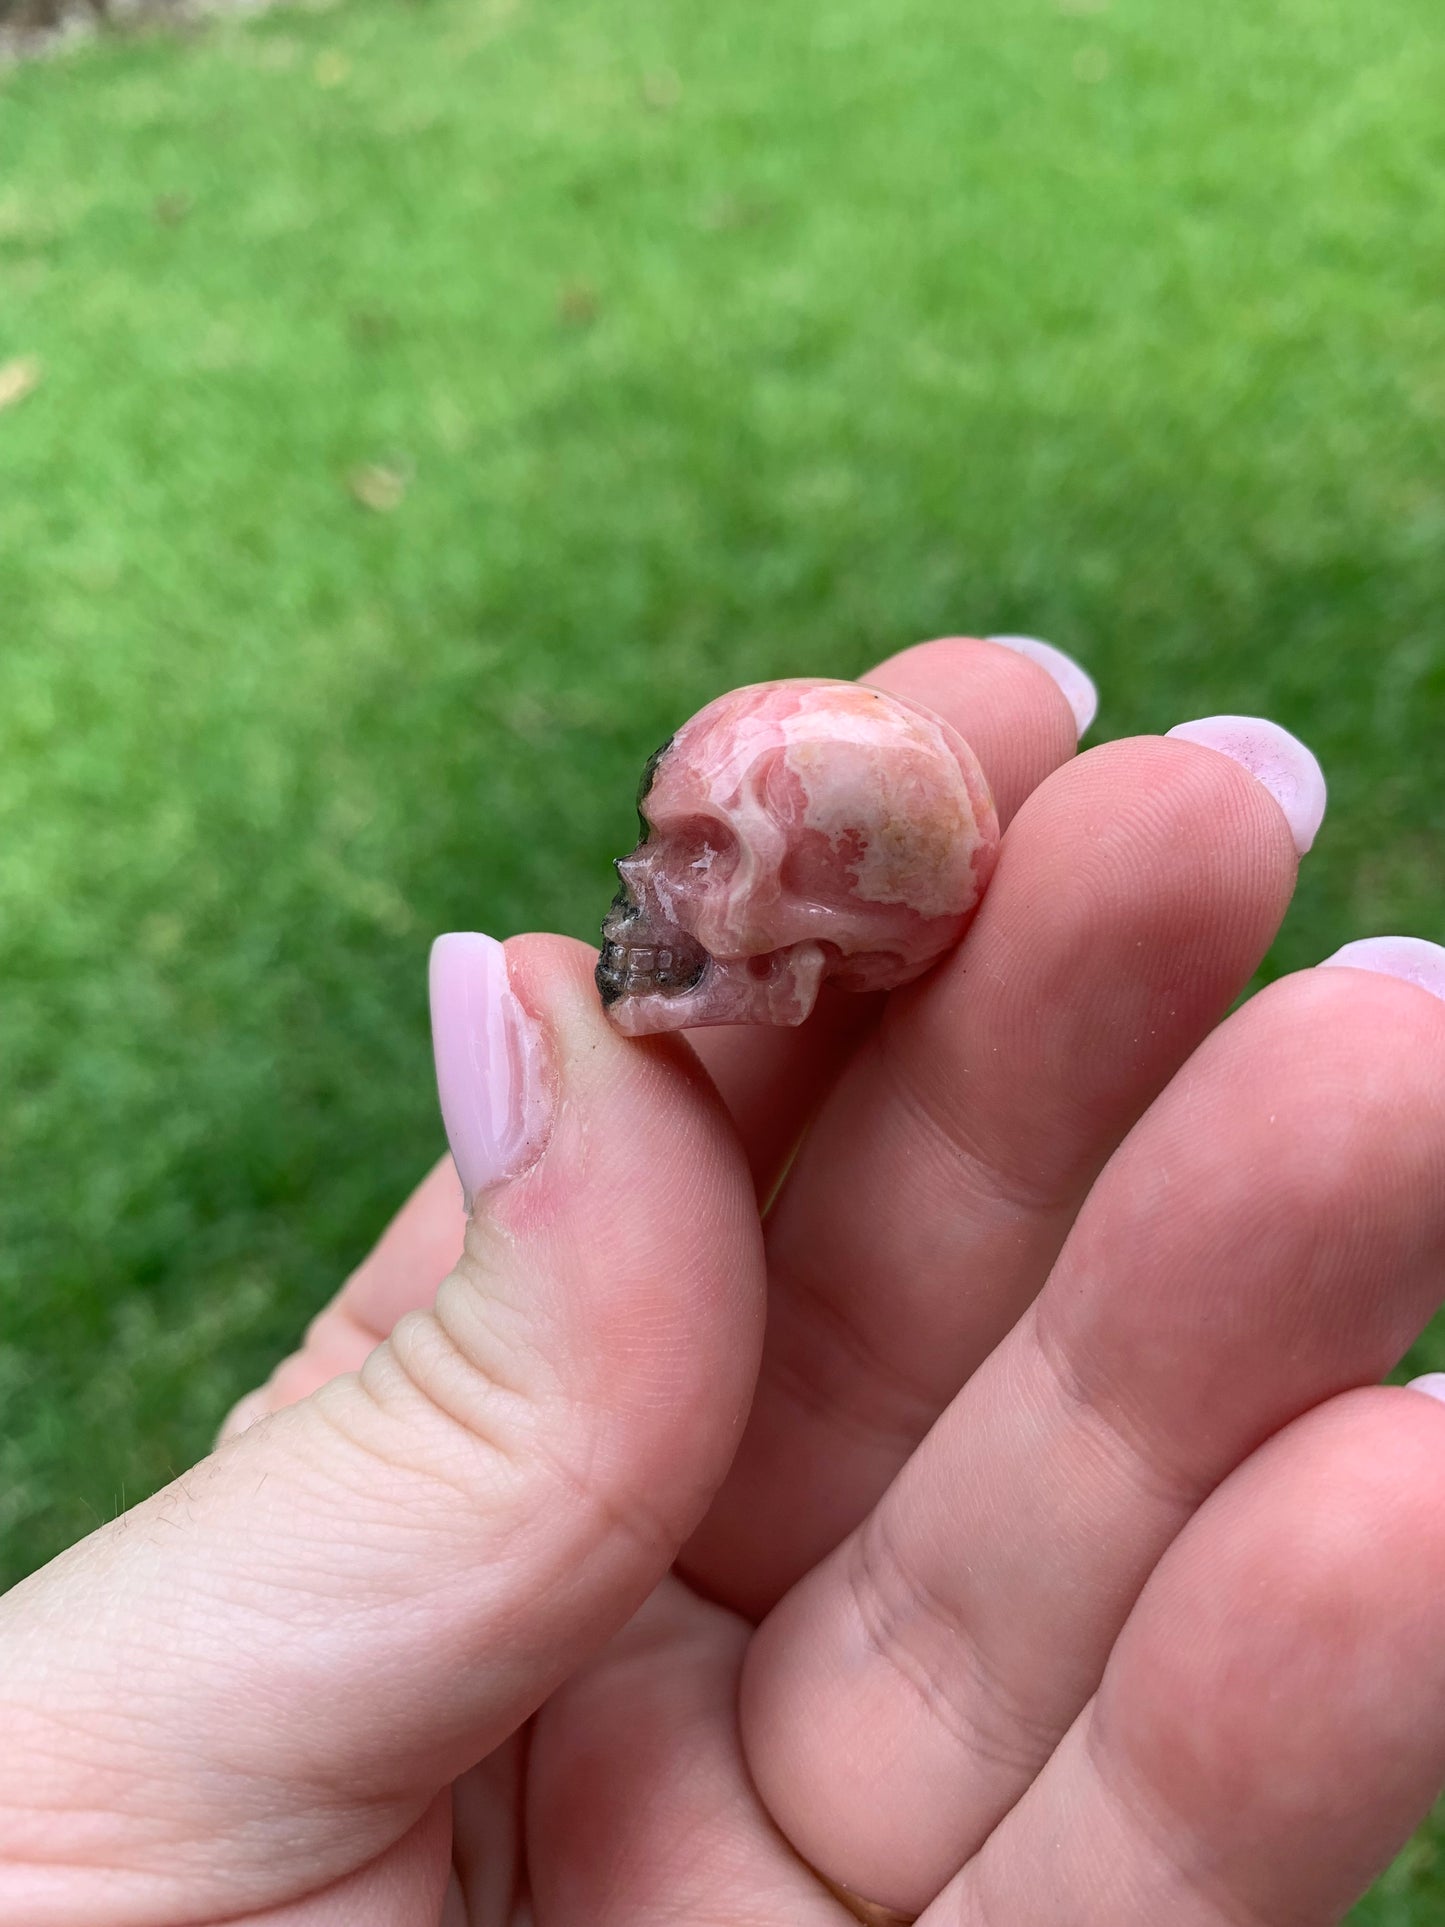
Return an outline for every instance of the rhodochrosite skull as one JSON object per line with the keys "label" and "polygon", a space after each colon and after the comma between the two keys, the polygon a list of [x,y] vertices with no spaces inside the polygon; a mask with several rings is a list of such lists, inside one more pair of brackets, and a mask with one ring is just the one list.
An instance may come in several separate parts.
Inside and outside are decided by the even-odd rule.
{"label": "rhodochrosite skull", "polygon": [[597,983],[612,1023],[627,1035],[724,1023],[799,1024],[809,1015],[825,978],[851,990],[887,990],[911,981],[958,941],[991,873],[999,841],[995,809],[978,761],[956,730],[921,706],[857,683],[797,678],[745,687],[709,703],[648,761],[637,799],[644,840],[616,865],[622,882],[604,926]]}

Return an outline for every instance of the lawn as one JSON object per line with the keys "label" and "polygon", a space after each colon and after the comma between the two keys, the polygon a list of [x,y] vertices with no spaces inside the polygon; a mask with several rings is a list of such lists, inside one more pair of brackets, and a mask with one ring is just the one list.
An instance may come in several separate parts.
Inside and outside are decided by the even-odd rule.
{"label": "lawn", "polygon": [[[1305,965],[1353,936],[1395,928],[1445,940],[1445,340],[1438,279],[1445,239],[1445,53],[1436,0],[1217,0],[851,0],[805,9],[765,0],[309,0],[179,33],[111,39],[0,74],[0,446],[0,1534],[11,1579],[200,1453],[225,1406],[267,1370],[439,1147],[423,999],[427,942],[445,927],[596,929],[642,756],[708,694],[767,674],[843,673],[929,633],[1029,630],[1075,651],[1102,684],[1101,737],[1225,710],[1271,713],[1310,741],[1330,775],[1333,808],[1267,973]],[[1378,1927],[1439,1921],[1445,1862],[1425,1833],[1357,1917]],[[1417,1355],[1445,1365],[1440,1332]]]}

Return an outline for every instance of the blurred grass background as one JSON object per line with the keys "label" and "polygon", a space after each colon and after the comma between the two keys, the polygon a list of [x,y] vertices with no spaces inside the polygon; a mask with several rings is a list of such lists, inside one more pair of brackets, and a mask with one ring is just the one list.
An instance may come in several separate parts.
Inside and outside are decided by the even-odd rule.
{"label": "blurred grass background", "polygon": [[[1105,737],[1219,711],[1267,712],[1306,736],[1331,777],[1332,810],[1268,972],[1305,965],[1352,936],[1397,929],[1445,940],[1445,341],[1439,279],[1445,233],[1445,51],[1435,0],[1223,0],[1206,10],[1135,0],[850,0],[822,9],[667,0],[308,0],[168,36],[114,38],[0,74],[0,603],[0,1538],[10,1579],[189,1462],[232,1399],[264,1375],[439,1148],[423,1000],[427,942],[445,927],[596,929],[641,760],[674,723],[724,686],[779,673],[846,673],[927,634],[1023,630],[1060,642],[1097,674]],[[1357,1916],[1380,1927],[1439,1921],[1445,1874],[1426,1831]]]}

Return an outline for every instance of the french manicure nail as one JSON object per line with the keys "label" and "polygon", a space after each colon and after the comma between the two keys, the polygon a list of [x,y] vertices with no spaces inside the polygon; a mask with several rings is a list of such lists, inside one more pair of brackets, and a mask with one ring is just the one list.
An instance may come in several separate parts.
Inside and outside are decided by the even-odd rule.
{"label": "french manicure nail", "polygon": [[1426,1374],[1409,1381],[1406,1388],[1415,1390],[1445,1403],[1445,1373],[1436,1372]]}
{"label": "french manicure nail", "polygon": [[1420,938],[1386,935],[1352,941],[1322,961],[1322,967],[1343,965],[1390,975],[1412,983],[1445,1000],[1445,947]]}
{"label": "french manicure nail", "polygon": [[1078,737],[1082,737],[1098,712],[1098,693],[1092,678],[1066,653],[1052,644],[1032,637],[1004,635],[986,638],[1026,657],[1044,669],[1061,688],[1074,713]]}
{"label": "french manicure nail", "polygon": [[1318,762],[1308,747],[1280,726],[1267,719],[1225,715],[1184,722],[1169,730],[1166,735],[1210,747],[1242,765],[1276,799],[1285,815],[1298,853],[1303,856],[1311,847],[1324,816],[1327,796],[1325,778]]}
{"label": "french manicure nail", "polygon": [[539,1028],[511,989],[503,946],[486,934],[464,932],[442,935],[432,945],[429,974],[433,1041],[442,1118],[469,1212],[477,1194],[524,1171],[542,1153],[550,1121],[550,1104]]}

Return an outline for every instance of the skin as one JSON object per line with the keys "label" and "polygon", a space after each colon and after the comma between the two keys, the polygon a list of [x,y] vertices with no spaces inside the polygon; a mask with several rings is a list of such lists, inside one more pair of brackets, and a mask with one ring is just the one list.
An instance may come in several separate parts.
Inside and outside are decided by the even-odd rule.
{"label": "skin", "polygon": [[1297,861],[1279,806],[1236,763],[1188,741],[1116,742],[1075,759],[1068,704],[1036,664],[988,644],[928,644],[881,667],[878,682],[940,709],[978,750],[1007,825],[997,876],[960,951],[890,1001],[828,998],[804,1029],[624,1041],[600,1015],[583,947],[535,937],[508,946],[513,985],[544,1024],[562,1095],[550,1146],[527,1176],[488,1194],[466,1237],[454,1174],[439,1164],[210,1458],[0,1601],[0,1920],[111,1927],[624,1927],[846,1927],[853,1915],[813,1872],[935,1927],[1309,1927],[1338,1919],[1424,1814],[1445,1775],[1445,1405],[1377,1384],[1434,1309],[1445,1261],[1445,1003],[1410,984],[1349,968],[1299,973],[1225,1017],[1285,912]]}

